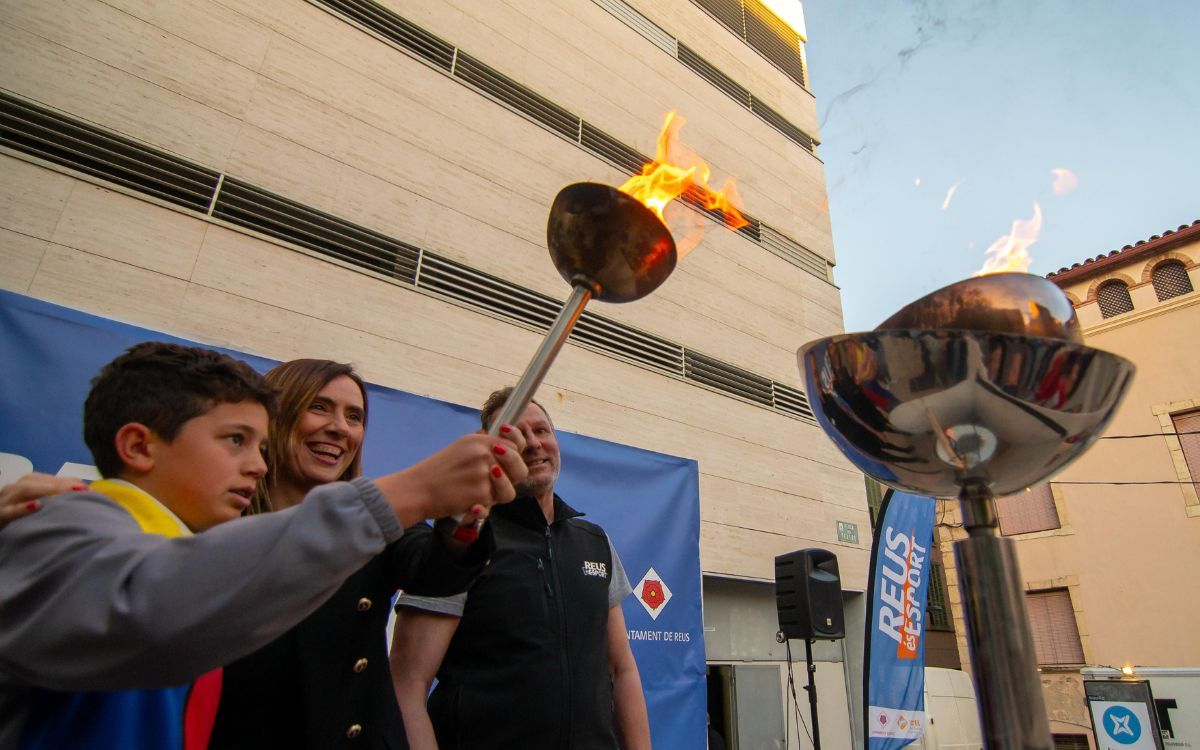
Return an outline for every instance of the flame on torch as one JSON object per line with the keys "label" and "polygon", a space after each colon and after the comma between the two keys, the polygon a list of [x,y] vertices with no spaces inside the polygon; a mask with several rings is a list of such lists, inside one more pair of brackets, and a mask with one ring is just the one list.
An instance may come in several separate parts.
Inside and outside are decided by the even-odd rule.
{"label": "flame on torch", "polygon": [[[647,206],[665,223],[664,210],[671,201],[684,195],[694,204],[707,210],[720,211],[727,226],[735,230],[747,225],[747,221],[733,204],[739,201],[732,179],[727,180],[720,189],[715,191],[707,185],[712,173],[707,164],[677,139],[678,130],[687,122],[673,110],[665,115],[663,127],[658,137],[654,159],[643,166],[642,173],[629,179],[617,189]],[[680,258],[699,241],[699,232],[677,243]]]}
{"label": "flame on torch", "polygon": [[1026,249],[1038,240],[1042,223],[1042,212],[1036,201],[1033,205],[1034,213],[1029,220],[1014,220],[1010,234],[1000,237],[989,246],[987,252],[989,256],[982,269],[973,275],[980,276],[993,273],[1010,272],[1026,272],[1033,261]]}

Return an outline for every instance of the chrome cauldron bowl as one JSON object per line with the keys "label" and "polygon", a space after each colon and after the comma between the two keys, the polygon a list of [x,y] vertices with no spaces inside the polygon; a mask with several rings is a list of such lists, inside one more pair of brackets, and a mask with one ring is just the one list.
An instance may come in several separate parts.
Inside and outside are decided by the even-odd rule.
{"label": "chrome cauldron bowl", "polygon": [[1001,496],[1031,486],[1054,474],[1083,453],[1111,419],[1132,378],[1135,366],[1124,358],[1070,340],[985,331],[900,329],[839,335],[810,342],[797,352],[811,406],[821,425],[848,458],[865,473],[894,488],[928,496],[955,497],[969,485]]}
{"label": "chrome cauldron bowl", "polygon": [[1052,744],[1013,540],[999,536],[994,498],[1040,483],[1080,456],[1110,422],[1135,373],[1129,360],[1085,346],[1073,308],[1063,292],[1047,280],[1025,273],[968,279],[941,289],[903,308],[873,332],[839,335],[808,343],[797,352],[810,403],[823,429],[860,470],[889,486],[918,495],[959,498],[966,537],[953,543],[984,744],[988,750],[1049,750]]}

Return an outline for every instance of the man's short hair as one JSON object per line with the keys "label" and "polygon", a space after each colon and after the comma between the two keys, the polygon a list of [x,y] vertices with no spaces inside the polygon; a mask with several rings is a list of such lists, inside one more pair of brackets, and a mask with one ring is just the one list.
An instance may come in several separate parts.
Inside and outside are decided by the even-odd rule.
{"label": "man's short hair", "polygon": [[274,389],[246,363],[212,350],[161,342],[144,342],[133,346],[103,367],[93,380],[84,407],[84,440],[102,477],[117,477],[125,467],[115,448],[115,435],[126,424],[141,423],[168,442],[172,441],[186,422],[222,404],[252,401],[262,404],[271,416],[275,407]]}
{"label": "man's short hair", "polygon": [[[487,430],[495,413],[502,409],[514,391],[514,387],[510,386],[492,392],[485,401],[480,411],[480,419],[483,429]],[[542,410],[550,424],[553,428],[553,422],[545,407],[535,399],[531,399],[531,403],[535,404]]]}

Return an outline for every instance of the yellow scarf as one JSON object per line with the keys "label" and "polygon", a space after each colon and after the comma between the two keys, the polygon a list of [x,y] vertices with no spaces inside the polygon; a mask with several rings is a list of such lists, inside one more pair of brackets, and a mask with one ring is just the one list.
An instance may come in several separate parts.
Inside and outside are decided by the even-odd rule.
{"label": "yellow scarf", "polygon": [[188,536],[192,533],[157,500],[147,493],[129,484],[107,480],[99,480],[90,485],[91,490],[104,495],[125,509],[137,522],[144,533],[158,534],[167,537]]}

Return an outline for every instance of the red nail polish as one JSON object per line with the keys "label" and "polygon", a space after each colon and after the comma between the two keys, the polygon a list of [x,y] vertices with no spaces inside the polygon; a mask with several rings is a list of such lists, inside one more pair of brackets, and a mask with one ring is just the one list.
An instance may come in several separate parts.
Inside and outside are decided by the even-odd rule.
{"label": "red nail polish", "polygon": [[88,489],[87,485],[81,484],[75,485],[70,488],[75,491],[84,491]]}
{"label": "red nail polish", "polygon": [[502,424],[499,431],[503,434],[509,434],[512,430],[511,426],[507,424]]}
{"label": "red nail polish", "polygon": [[507,453],[507,449],[502,445],[496,443],[493,447],[493,450],[496,455],[504,455]]}
{"label": "red nail polish", "polygon": [[24,506],[27,511],[35,511],[41,506],[37,500],[29,502]]}
{"label": "red nail polish", "polygon": [[499,478],[501,477],[503,473],[501,468],[498,466],[493,466],[491,472],[494,477]]}
{"label": "red nail polish", "polygon": [[457,527],[451,536],[458,541],[469,543],[474,542],[478,537],[478,531],[475,525],[466,525]]}

